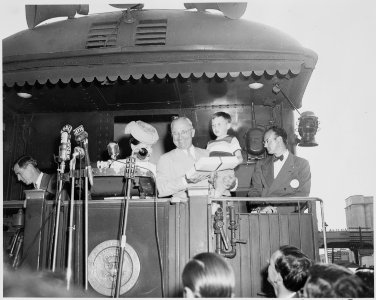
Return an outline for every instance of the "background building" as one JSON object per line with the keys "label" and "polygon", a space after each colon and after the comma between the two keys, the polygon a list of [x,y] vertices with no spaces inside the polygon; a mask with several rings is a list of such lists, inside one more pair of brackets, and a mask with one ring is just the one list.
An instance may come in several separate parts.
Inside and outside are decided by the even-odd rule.
{"label": "background building", "polygon": [[[345,199],[346,206],[345,208],[347,228],[327,231],[327,238],[328,256],[329,262],[351,267],[354,263],[359,266],[366,267],[374,266],[373,225],[373,196],[354,195]],[[320,248],[323,248],[322,231],[320,234]],[[324,255],[321,260],[324,261]]]}

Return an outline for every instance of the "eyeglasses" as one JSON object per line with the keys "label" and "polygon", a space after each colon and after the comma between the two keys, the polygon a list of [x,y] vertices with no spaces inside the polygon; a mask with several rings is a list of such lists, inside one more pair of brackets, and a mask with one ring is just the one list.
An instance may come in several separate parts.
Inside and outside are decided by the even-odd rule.
{"label": "eyeglasses", "polygon": [[179,137],[179,135],[183,137],[188,137],[191,133],[192,128],[188,128],[190,129],[183,130],[179,132],[172,132],[172,136],[175,138]]}

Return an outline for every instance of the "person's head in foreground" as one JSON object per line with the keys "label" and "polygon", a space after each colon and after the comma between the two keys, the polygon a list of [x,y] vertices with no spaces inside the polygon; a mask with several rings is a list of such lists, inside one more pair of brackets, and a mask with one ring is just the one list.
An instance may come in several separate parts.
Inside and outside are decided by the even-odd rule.
{"label": "person's head in foreground", "polygon": [[318,263],[311,267],[307,281],[304,287],[303,294],[304,297],[313,298],[352,298],[367,297],[367,288],[360,278],[347,268],[334,264],[326,264]]}
{"label": "person's head in foreground", "polygon": [[234,297],[235,279],[234,273],[230,265],[219,255],[215,253],[200,253],[188,262],[185,267],[182,274],[182,280],[184,288],[184,298],[199,298],[204,297],[208,298],[217,297]]}
{"label": "person's head in foreground", "polygon": [[291,297],[303,287],[308,277],[308,271],[313,262],[299,249],[293,246],[286,245],[281,247],[273,253],[269,261],[268,274],[268,281],[273,287],[276,297],[283,298]]}

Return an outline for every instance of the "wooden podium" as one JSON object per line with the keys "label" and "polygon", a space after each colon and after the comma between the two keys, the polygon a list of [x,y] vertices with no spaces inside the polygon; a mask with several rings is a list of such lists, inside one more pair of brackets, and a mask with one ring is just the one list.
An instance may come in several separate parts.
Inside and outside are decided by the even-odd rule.
{"label": "wooden podium", "polygon": [[207,252],[211,251],[210,234],[212,225],[211,224],[211,207],[208,196],[209,192],[208,183],[205,184],[192,186],[188,188],[189,204],[189,258],[191,258],[198,254],[202,252]]}

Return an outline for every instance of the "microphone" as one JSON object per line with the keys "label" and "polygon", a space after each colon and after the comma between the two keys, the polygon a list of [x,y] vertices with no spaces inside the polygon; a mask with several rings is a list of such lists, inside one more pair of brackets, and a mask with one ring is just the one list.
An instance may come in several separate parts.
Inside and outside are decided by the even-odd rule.
{"label": "microphone", "polygon": [[83,148],[76,146],[74,149],[73,156],[72,154],[73,159],[77,159],[75,158],[81,159],[85,157],[85,153]]}
{"label": "microphone", "polygon": [[107,145],[107,149],[108,153],[112,160],[117,160],[117,158],[119,154],[119,145],[115,142],[111,142]]}
{"label": "microphone", "polygon": [[85,162],[88,172],[88,176],[91,186],[93,186],[93,176],[90,161],[88,149],[88,134],[84,129],[83,125],[79,125],[78,127],[73,130],[75,137],[76,142],[81,143],[83,147],[84,151]]}
{"label": "microphone", "polygon": [[70,162],[70,170],[74,170],[75,168],[76,160],[77,158],[80,159],[84,158],[85,154],[83,149],[80,147],[76,146],[72,155],[72,158]]}
{"label": "microphone", "polygon": [[70,133],[72,129],[72,126],[68,124],[62,128],[60,132],[61,136],[61,139],[59,149],[59,159],[62,163],[62,161],[66,161],[70,159],[71,150]]}

